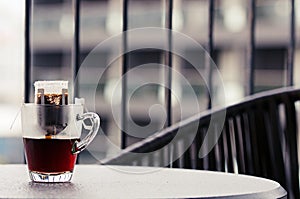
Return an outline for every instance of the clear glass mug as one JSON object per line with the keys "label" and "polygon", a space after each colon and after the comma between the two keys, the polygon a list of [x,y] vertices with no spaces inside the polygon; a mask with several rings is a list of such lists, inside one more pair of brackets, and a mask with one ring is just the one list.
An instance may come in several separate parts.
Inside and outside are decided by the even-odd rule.
{"label": "clear glass mug", "polygon": [[[78,153],[85,149],[97,134],[100,124],[100,118],[96,113],[88,112],[83,114],[83,106],[78,104],[62,105],[48,105],[32,104],[28,103],[23,105],[21,111],[22,128],[24,148],[30,176],[31,180],[35,182],[69,182],[72,177],[74,167]],[[82,127],[88,131],[88,135],[81,140],[80,139]]]}

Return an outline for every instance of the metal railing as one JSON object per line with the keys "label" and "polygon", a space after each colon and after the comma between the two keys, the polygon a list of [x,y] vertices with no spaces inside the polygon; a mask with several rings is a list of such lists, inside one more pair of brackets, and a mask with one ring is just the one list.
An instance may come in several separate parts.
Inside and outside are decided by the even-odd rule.
{"label": "metal railing", "polygon": [[[32,28],[31,26],[32,14],[33,0],[26,0],[25,7],[25,84],[24,102],[29,102],[31,98],[32,88],[32,71],[31,32]],[[256,0],[248,0],[248,7],[249,21],[248,26],[249,30],[248,53],[248,64],[247,73],[248,79],[246,92],[249,96],[254,93],[255,79],[254,80],[255,60],[255,44],[256,10]],[[288,48],[286,68],[286,85],[290,86],[294,84],[293,78],[294,74],[294,59],[296,38],[295,29],[295,0],[290,0],[290,36]],[[74,21],[73,66],[74,76],[75,78],[79,69],[80,55],[80,0],[73,0],[74,10]],[[208,8],[209,9],[208,16],[208,41],[207,50],[210,56],[211,56],[214,49],[214,28],[215,0],[206,0],[210,2]],[[127,117],[126,108],[127,94],[127,80],[125,75],[122,81],[122,108],[121,112],[122,118],[121,147],[126,148],[126,140],[125,136]],[[172,85],[172,75],[171,71],[166,71],[166,76],[165,81],[169,88],[165,88],[165,104],[167,115],[166,127],[172,125],[172,109],[171,105],[172,99],[171,91]],[[173,22],[173,0],[163,0],[165,7],[165,28],[172,30]],[[122,18],[123,26],[122,31],[127,32],[129,22],[128,13],[130,10],[130,0],[123,0],[123,13]],[[169,33],[168,46],[169,52],[166,52],[165,60],[165,64],[172,67],[172,55],[171,51],[172,47],[172,35]],[[123,55],[122,66],[122,76],[128,71],[128,57],[126,53]],[[127,50],[127,36],[126,32],[123,36],[123,53]],[[210,80],[208,86],[212,88],[212,71],[209,71]],[[75,88],[74,92],[74,96],[78,95],[78,88]],[[209,102],[208,109],[211,106]]]}
{"label": "metal railing", "polygon": [[[126,53],[123,55],[122,66],[122,77],[125,77],[123,78],[122,79],[122,106],[121,115],[122,113],[121,125],[122,129],[121,130],[121,147],[122,149],[126,147],[126,140],[125,136],[127,128],[127,103],[127,79],[125,74],[127,73],[128,69],[128,56]],[[126,31],[128,30],[128,8],[129,0],[124,0],[123,3],[123,18],[122,23],[123,21],[123,25],[122,29],[124,33],[123,36],[123,52],[127,52],[127,44],[128,40],[127,36],[128,36]]]}

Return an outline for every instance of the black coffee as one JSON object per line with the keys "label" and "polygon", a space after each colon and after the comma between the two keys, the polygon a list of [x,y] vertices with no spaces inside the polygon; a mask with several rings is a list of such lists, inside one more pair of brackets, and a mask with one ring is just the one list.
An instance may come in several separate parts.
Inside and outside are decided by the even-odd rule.
{"label": "black coffee", "polygon": [[60,172],[73,171],[73,170],[77,155],[72,153],[72,148],[75,141],[79,141],[79,139],[41,139],[27,138],[23,138],[28,166],[30,171],[55,173]]}

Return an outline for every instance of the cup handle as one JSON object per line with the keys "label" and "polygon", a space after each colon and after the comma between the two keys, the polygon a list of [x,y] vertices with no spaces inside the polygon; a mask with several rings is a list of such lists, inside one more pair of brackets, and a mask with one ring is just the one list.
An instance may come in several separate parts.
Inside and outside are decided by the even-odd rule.
{"label": "cup handle", "polygon": [[[76,118],[77,121],[82,121],[83,127],[84,129],[89,130],[89,132],[87,136],[80,141],[75,141],[72,148],[72,153],[75,154],[79,153],[85,149],[95,137],[97,133],[100,126],[100,120],[99,116],[95,113],[89,112],[85,113],[84,113],[81,115],[78,114]],[[85,121],[87,120],[89,119],[91,124],[86,124]]]}

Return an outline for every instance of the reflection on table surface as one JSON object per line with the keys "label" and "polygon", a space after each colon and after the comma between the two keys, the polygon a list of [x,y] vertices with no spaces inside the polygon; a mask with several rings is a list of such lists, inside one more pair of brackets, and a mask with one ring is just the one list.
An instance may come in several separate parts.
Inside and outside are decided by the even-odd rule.
{"label": "reflection on table surface", "polygon": [[75,173],[71,183],[54,183],[50,184],[38,183],[33,183],[29,181],[26,165],[0,165],[0,175],[2,179],[0,183],[0,197],[11,198],[15,197],[30,198],[96,198],[180,198],[210,197],[263,198],[282,198],[286,196],[285,190],[276,182],[266,179],[249,176],[224,173],[217,172],[162,168],[148,167],[136,167],[88,165],[77,165],[75,169]]}

